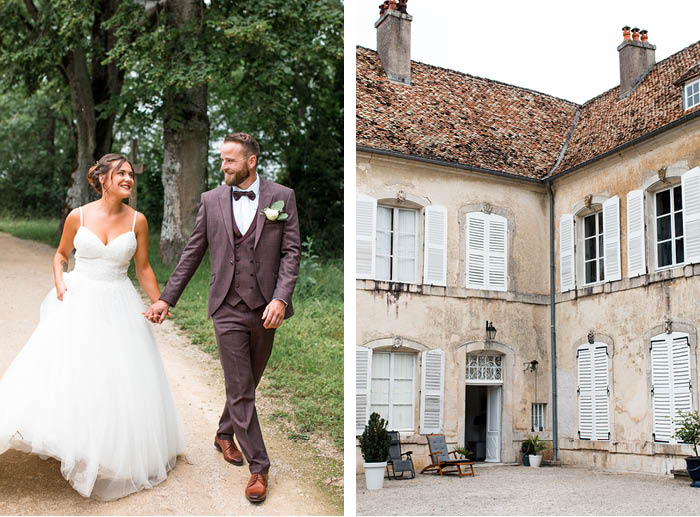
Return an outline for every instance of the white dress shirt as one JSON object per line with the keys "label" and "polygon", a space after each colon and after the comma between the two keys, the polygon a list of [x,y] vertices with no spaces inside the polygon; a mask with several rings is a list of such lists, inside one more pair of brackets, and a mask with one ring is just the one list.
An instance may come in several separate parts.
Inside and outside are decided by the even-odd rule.
{"label": "white dress shirt", "polygon": [[245,196],[241,196],[239,200],[235,200],[232,195],[233,211],[236,224],[241,234],[245,235],[257,214],[257,210],[259,202],[259,197],[260,181],[258,176],[254,182],[248,189],[241,189],[236,186],[232,186],[232,191],[251,191],[255,193],[255,199],[253,200]]}

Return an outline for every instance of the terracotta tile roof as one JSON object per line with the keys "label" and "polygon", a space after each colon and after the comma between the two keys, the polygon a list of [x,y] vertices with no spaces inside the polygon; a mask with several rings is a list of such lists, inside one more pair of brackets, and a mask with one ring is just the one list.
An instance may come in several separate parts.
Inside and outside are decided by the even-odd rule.
{"label": "terracotta tile roof", "polygon": [[376,51],[357,47],[357,145],[532,177],[540,177],[548,173],[557,159],[578,107],[573,103],[529,90],[417,62],[412,62],[411,86],[396,84],[387,79]]}
{"label": "terracotta tile roof", "polygon": [[700,108],[683,111],[682,84],[673,84],[685,77],[691,77],[692,69],[700,63],[700,41],[657,63],[657,64],[629,96],[620,100],[618,86],[587,102],[581,107],[581,115],[567,147],[566,153],[555,174],[582,163],[657,129]]}
{"label": "terracotta tile roof", "polygon": [[620,100],[617,87],[587,102],[583,106],[541,93],[417,62],[412,62],[412,86],[406,86],[390,82],[386,77],[376,51],[357,47],[357,75],[356,146],[389,151],[536,178],[546,176],[556,162],[576,114],[580,108],[580,117],[555,174],[585,162],[700,109],[683,110],[680,84],[673,83],[694,74],[700,59],[700,41],[658,63],[629,96]]}

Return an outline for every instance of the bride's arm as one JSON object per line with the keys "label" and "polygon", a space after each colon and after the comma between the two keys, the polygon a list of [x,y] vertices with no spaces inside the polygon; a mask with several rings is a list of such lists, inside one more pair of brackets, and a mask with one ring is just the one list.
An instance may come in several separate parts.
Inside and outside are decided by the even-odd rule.
{"label": "bride's arm", "polygon": [[158,300],[160,293],[156,277],[150,265],[148,257],[148,224],[144,214],[138,213],[136,220],[135,230],[137,241],[137,249],[134,256],[134,260],[137,278],[141,286],[152,303]]}
{"label": "bride's arm", "polygon": [[73,241],[80,224],[80,217],[78,208],[70,212],[65,221],[63,231],[59,245],[53,260],[53,266],[54,278],[57,294],[57,298],[62,301],[64,294],[67,290],[63,277],[63,273],[68,270],[69,257],[73,249]]}

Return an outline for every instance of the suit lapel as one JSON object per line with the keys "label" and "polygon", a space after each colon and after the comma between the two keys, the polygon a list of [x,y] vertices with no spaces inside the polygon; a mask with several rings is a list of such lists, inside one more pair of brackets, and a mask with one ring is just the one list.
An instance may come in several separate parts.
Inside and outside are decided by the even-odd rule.
{"label": "suit lapel", "polygon": [[269,182],[260,177],[260,181],[259,198],[257,220],[256,226],[254,247],[257,247],[265,222],[265,217],[262,210],[270,206],[272,202],[272,193],[270,187]]}
{"label": "suit lapel", "polygon": [[224,185],[221,189],[221,194],[219,197],[219,205],[221,209],[223,217],[223,220],[227,235],[232,249],[234,248],[233,231],[233,218],[232,201],[231,188]]}

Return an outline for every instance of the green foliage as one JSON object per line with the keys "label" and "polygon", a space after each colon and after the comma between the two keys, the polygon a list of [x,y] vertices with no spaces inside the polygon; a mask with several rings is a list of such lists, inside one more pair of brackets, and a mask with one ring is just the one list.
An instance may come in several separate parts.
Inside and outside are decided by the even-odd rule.
{"label": "green foliage", "polygon": [[538,436],[527,435],[525,440],[523,440],[523,444],[522,448],[523,452],[527,454],[538,455],[549,447],[546,442],[541,440]]}
{"label": "green foliage", "polygon": [[466,459],[470,458],[473,453],[474,452],[468,449],[469,448],[462,447],[458,447],[454,449],[462,458]]}
{"label": "green foliage", "polygon": [[387,430],[387,421],[380,417],[379,413],[373,412],[370,416],[369,421],[359,439],[360,448],[365,462],[370,463],[383,462],[387,460],[388,453],[391,440]]}
{"label": "green foliage", "polygon": [[700,445],[700,416],[697,410],[690,412],[685,412],[679,411],[678,416],[675,421],[677,426],[677,430],[675,434],[676,438],[685,443],[692,444],[694,448],[695,456],[698,457],[698,445]]}

